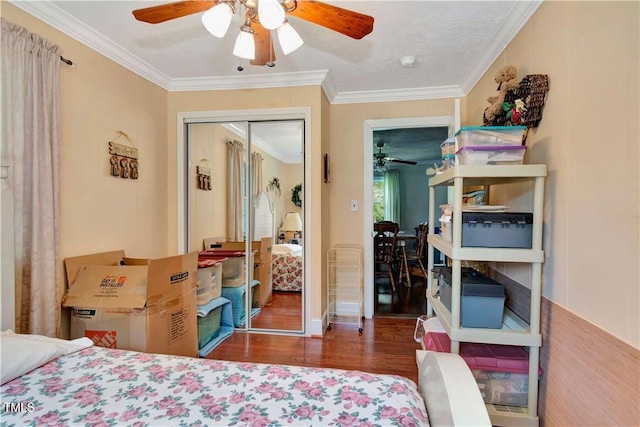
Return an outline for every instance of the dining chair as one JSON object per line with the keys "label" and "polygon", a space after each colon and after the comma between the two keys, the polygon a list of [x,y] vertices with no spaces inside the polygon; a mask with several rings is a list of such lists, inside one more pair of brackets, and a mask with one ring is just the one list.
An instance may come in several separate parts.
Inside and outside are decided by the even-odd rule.
{"label": "dining chair", "polygon": [[389,277],[393,294],[396,289],[393,275],[393,271],[395,264],[395,254],[396,236],[399,230],[398,224],[390,221],[382,221],[374,224],[374,256],[375,276],[385,275]]}
{"label": "dining chair", "polygon": [[[428,231],[428,224],[429,223],[425,222],[418,225],[417,230],[417,239],[414,251],[407,251],[406,257],[408,264],[419,267],[426,281],[427,275],[426,270],[423,261],[424,257]],[[410,269],[408,269],[408,274],[411,274]]]}

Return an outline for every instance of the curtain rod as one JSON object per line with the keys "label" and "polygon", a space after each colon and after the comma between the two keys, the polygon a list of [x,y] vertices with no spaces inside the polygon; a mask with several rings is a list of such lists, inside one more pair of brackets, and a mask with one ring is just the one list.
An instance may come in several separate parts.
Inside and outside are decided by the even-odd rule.
{"label": "curtain rod", "polygon": [[73,62],[71,60],[67,59],[62,56],[60,56],[60,60],[63,62],[64,62],[69,65],[73,65]]}

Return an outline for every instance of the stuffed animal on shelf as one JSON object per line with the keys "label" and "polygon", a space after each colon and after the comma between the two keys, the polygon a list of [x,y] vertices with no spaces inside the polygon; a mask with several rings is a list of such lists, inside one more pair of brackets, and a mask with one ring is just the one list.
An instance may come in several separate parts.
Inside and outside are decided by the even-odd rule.
{"label": "stuffed animal on shelf", "polygon": [[485,110],[483,116],[483,121],[485,126],[498,125],[504,125],[506,120],[504,116],[503,105],[506,102],[513,102],[516,98],[516,93],[519,87],[519,83],[517,79],[517,68],[511,65],[508,65],[499,70],[495,78],[495,82],[498,83],[498,95],[488,97],[487,100],[490,104]]}

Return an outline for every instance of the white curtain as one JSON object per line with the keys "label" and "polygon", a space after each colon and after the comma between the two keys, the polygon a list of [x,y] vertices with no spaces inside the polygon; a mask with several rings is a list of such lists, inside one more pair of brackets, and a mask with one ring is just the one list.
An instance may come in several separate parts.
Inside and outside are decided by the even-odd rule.
{"label": "white curtain", "polygon": [[229,170],[229,191],[228,214],[228,232],[227,241],[243,241],[242,222],[243,224],[243,193],[242,176],[243,146],[241,142],[235,141],[228,141],[228,148]]}
{"label": "white curtain", "polygon": [[400,211],[399,188],[399,175],[397,170],[385,171],[384,178],[384,188],[385,194],[384,198],[385,202],[385,214],[384,219],[390,221],[400,223]]}
{"label": "white curtain", "polygon": [[14,220],[13,238],[14,242],[15,271],[16,327],[17,332],[57,336],[60,317],[60,296],[57,289],[61,281],[61,263],[59,257],[59,88],[60,47],[18,25],[2,19],[1,56],[2,124],[2,160],[11,162],[6,184],[13,190]]}
{"label": "white curtain", "polygon": [[257,200],[261,192],[264,191],[263,184],[262,170],[262,166],[263,156],[257,152],[253,152],[252,155],[252,167],[251,165],[253,192],[254,200],[254,204],[257,204]]}

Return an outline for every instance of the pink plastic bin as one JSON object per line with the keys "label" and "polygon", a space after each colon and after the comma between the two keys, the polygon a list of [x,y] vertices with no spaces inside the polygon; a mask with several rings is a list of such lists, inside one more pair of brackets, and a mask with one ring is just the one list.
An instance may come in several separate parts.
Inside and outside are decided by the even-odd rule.
{"label": "pink plastic bin", "polygon": [[[499,372],[504,372],[528,374],[528,353],[521,347],[492,344],[474,343],[464,342],[460,344],[460,349],[459,353],[471,369]],[[428,350],[443,352],[451,352],[451,343],[447,333],[430,332],[424,335],[424,347]],[[539,371],[540,376],[543,371]]]}

